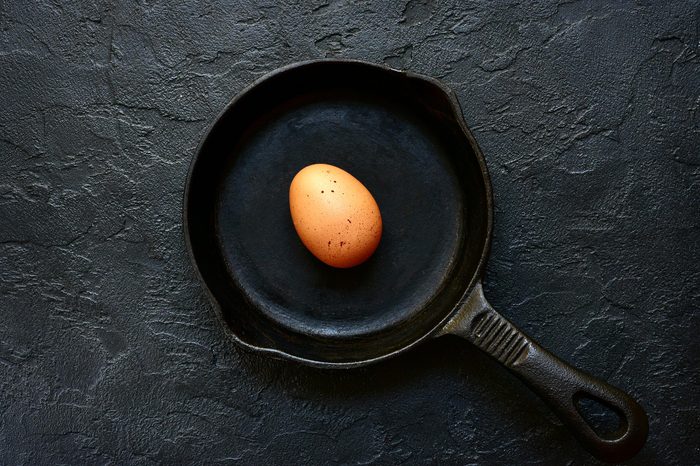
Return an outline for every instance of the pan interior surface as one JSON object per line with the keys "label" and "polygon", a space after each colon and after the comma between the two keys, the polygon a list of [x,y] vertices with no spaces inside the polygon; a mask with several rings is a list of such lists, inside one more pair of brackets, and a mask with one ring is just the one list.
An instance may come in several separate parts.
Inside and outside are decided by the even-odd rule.
{"label": "pan interior surface", "polygon": [[[219,245],[226,260],[230,274],[256,307],[273,319],[292,329],[319,336],[354,337],[379,331],[406,319],[423,308],[437,294],[453,265],[454,251],[458,249],[463,212],[461,191],[438,139],[408,112],[391,102],[337,93],[314,99],[313,95],[279,112],[262,123],[235,148],[235,162],[224,172],[217,220]],[[334,269],[314,258],[299,240],[290,218],[288,195],[291,180],[300,169],[312,163],[328,163],[346,170],[363,182],[378,202],[383,218],[384,230],[380,245],[373,257],[363,265],[349,269]]]}
{"label": "pan interior surface", "polygon": [[[468,196],[482,177],[468,156],[469,147],[449,119],[444,95],[437,90],[386,71],[359,67],[362,72],[350,80],[348,75],[322,67],[316,73],[291,70],[257,84],[224,113],[205,140],[191,175],[187,209],[190,240],[197,265],[225,320],[236,336],[251,345],[271,348],[317,361],[344,362],[377,357],[406,345],[438,324],[452,309],[472,278],[483,241],[476,225],[483,219],[480,205]],[[360,180],[376,198],[383,218],[383,235],[377,251],[365,264],[349,269],[335,269],[320,262],[303,246],[294,229],[289,212],[288,196],[291,180],[300,169],[314,163],[328,163],[344,169]]]}

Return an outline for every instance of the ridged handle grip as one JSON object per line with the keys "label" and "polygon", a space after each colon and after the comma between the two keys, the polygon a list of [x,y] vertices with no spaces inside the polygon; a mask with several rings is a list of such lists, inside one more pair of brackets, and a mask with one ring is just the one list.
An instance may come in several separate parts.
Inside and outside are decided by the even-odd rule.
{"label": "ridged handle grip", "polygon": [[[644,445],[648,431],[648,421],[645,412],[637,402],[624,392],[567,364],[540,346],[492,308],[484,298],[482,288],[479,284],[464,307],[463,313],[455,317],[445,328],[445,332],[458,335],[468,340],[493,357],[519,377],[546,402],[588,451],[601,460],[608,462],[621,462],[634,456]],[[618,430],[603,436],[599,435],[584,417],[577,405],[583,399],[592,400],[617,414],[622,422]]]}
{"label": "ridged handle grip", "polygon": [[480,348],[498,360],[506,366],[511,366],[514,362],[519,360],[527,352],[528,344],[528,339],[517,328],[504,318],[495,312],[484,312],[476,316],[472,324],[472,334],[473,342]]}

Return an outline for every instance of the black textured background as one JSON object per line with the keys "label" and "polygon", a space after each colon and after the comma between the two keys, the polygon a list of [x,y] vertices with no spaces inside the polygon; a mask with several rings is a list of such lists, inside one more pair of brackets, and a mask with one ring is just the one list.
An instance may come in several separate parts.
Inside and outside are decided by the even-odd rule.
{"label": "black textured background", "polygon": [[181,227],[181,198],[188,164],[207,125],[232,96],[257,77],[284,64],[317,57],[360,58],[439,77],[454,88],[491,168],[496,200],[494,247],[485,279],[486,292],[495,307],[565,359],[630,391],[649,410],[649,444],[630,464],[698,464],[700,460],[699,340],[700,272],[699,2],[656,2],[435,2],[246,1],[212,2],[5,0],[0,7],[0,464],[123,463],[362,464],[491,464],[498,463],[591,464],[591,459],[540,402],[494,362],[457,339],[442,339],[382,365],[346,372],[324,372],[241,352],[226,340],[187,259]]}

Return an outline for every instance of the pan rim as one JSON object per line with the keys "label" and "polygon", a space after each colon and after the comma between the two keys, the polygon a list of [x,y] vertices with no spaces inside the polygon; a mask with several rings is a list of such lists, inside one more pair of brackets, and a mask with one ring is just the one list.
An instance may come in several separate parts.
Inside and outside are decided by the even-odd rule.
{"label": "pan rim", "polygon": [[[431,338],[439,336],[446,325],[462,309],[481,277],[489,255],[493,226],[493,195],[490,177],[482,151],[465,122],[460,104],[454,91],[436,78],[405,70],[398,70],[384,65],[356,59],[332,59],[324,58],[296,62],[278,68],[257,78],[234,96],[215,117],[205,131],[196,148],[188,169],[183,196],[182,221],[185,244],[189,258],[195,273],[213,307],[217,319],[224,329],[224,334],[243,349],[280,359],[292,360],[309,366],[323,368],[354,368],[379,362],[396,356]],[[257,345],[246,341],[233,331],[224,318],[222,306],[205,280],[196,258],[190,235],[189,208],[190,189],[194,171],[202,155],[202,148],[221,119],[248,93],[262,83],[274,77],[296,69],[323,64],[344,65],[358,65],[400,75],[405,78],[422,80],[429,83],[441,91],[447,99],[456,123],[474,151],[484,184],[486,207],[486,223],[484,243],[477,265],[468,285],[461,297],[436,325],[422,335],[399,348],[368,359],[349,361],[326,361],[302,357],[279,349]]]}

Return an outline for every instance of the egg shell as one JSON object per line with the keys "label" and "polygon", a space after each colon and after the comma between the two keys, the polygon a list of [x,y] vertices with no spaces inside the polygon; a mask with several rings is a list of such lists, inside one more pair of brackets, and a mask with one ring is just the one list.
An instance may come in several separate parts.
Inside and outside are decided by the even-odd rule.
{"label": "egg shell", "polygon": [[337,167],[326,164],[314,164],[306,167],[299,171],[291,182],[289,193],[290,212],[294,226],[302,242],[315,257],[328,265],[339,268],[349,268],[365,262],[375,251],[379,244],[382,232],[382,220],[379,208],[373,196],[363,184],[349,173]]}

